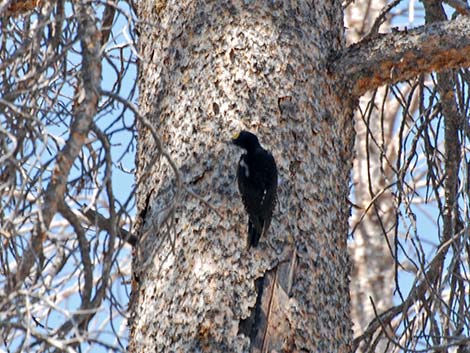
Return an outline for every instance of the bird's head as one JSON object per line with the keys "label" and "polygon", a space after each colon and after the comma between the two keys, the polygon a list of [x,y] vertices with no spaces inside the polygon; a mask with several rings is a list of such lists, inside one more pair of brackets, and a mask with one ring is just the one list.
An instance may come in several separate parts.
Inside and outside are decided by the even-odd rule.
{"label": "bird's head", "polygon": [[257,136],[250,132],[243,130],[233,136],[232,139],[232,143],[239,147],[243,148],[249,152],[254,150],[258,147],[260,147],[260,145]]}

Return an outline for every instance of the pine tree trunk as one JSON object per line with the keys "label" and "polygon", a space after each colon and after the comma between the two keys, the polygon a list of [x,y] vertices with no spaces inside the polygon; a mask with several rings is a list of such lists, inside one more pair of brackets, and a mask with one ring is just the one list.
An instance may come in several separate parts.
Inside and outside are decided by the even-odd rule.
{"label": "pine tree trunk", "polygon": [[[137,162],[137,201],[140,223],[137,228],[140,239],[133,261],[134,269],[133,297],[131,304],[131,352],[220,352],[273,351],[348,352],[352,335],[348,279],[350,265],[347,252],[349,174],[351,169],[353,134],[350,102],[343,96],[336,96],[338,82],[334,82],[325,69],[331,54],[343,47],[343,16],[340,2],[276,1],[147,1],[138,2],[142,61],[140,67],[140,105],[180,172],[180,178],[176,176],[167,160],[159,154],[159,148],[150,128],[141,122],[138,127],[139,139]],[[240,151],[228,144],[232,135],[242,128],[255,132],[263,145],[273,152],[279,171],[278,205],[268,235],[257,248],[246,250],[247,217],[237,190],[235,177]],[[196,193],[212,206],[191,195],[184,188]],[[178,205],[173,213],[172,204]]]}

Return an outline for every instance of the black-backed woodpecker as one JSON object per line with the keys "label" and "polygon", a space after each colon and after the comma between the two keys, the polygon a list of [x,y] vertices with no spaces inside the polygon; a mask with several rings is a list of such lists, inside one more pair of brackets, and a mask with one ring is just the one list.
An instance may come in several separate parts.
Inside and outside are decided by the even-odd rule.
{"label": "black-backed woodpecker", "polygon": [[247,247],[257,247],[261,236],[265,236],[270,225],[276,202],[277,192],[277,169],[275,161],[271,153],[263,148],[261,146],[256,135],[247,131],[242,131],[233,137],[232,142],[237,146],[247,151],[242,155],[239,161],[237,175],[239,189],[245,209],[249,217]]}

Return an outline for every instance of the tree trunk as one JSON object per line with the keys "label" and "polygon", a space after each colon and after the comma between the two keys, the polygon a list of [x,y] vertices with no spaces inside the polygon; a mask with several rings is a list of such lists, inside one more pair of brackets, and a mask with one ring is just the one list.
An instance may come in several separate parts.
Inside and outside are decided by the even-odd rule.
{"label": "tree trunk", "polygon": [[[139,243],[133,260],[134,276],[131,312],[131,352],[164,351],[186,352],[203,351],[211,352],[280,351],[349,352],[352,334],[348,286],[349,263],[346,244],[349,210],[347,199],[354,137],[349,100],[337,94],[336,84],[326,70],[330,55],[343,47],[343,16],[340,2],[274,1],[182,1],[172,2],[147,0],[138,3],[138,13],[143,22],[140,34],[142,61],[140,65],[140,106],[148,115],[138,126],[137,191]],[[241,153],[227,143],[232,134],[241,129],[252,130],[275,156],[279,172],[278,206],[268,235],[257,248],[246,250],[247,220],[235,182],[236,166]],[[173,165],[161,154],[162,146],[172,158]],[[160,147],[152,128],[156,131],[162,142]]]}
{"label": "tree trunk", "polygon": [[[360,100],[359,106],[354,115],[356,138],[353,170],[354,202],[359,208],[353,210],[351,222],[354,232],[354,240],[348,243],[352,262],[351,281],[351,317],[354,324],[354,336],[358,336],[364,332],[369,324],[376,316],[376,312],[381,313],[393,305],[393,294],[395,267],[393,257],[390,250],[394,248],[394,234],[395,216],[393,195],[389,184],[393,178],[393,173],[384,161],[384,156],[393,162],[396,157],[396,147],[393,141],[393,129],[399,105],[387,98],[389,91],[385,86],[364,95]],[[370,32],[377,18],[387,2],[383,0],[357,0],[347,8],[345,20],[348,31],[347,41],[354,44]],[[384,338],[377,346],[377,351],[384,352],[388,341]],[[381,25],[381,32],[389,30],[389,18]],[[381,112],[384,116],[381,120]]]}

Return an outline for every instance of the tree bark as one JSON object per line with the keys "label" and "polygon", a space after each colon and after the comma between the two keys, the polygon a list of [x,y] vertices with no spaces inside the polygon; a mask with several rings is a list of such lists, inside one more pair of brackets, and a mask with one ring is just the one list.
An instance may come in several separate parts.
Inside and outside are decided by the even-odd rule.
{"label": "tree bark", "polygon": [[[407,79],[419,73],[469,64],[469,32],[467,19],[432,25],[400,33],[374,36],[348,48],[344,47],[341,3],[216,1],[212,3],[183,1],[172,3],[148,0],[137,4],[141,25],[140,106],[148,114],[140,120],[137,165],[138,244],[134,259],[133,298],[131,302],[131,351],[272,351],[315,351],[341,352],[350,350],[351,330],[348,284],[349,262],[346,251],[348,178],[351,166],[353,140],[352,111],[360,94],[381,84]],[[264,239],[258,249],[244,250],[247,218],[235,187],[235,171],[239,154],[226,143],[232,134],[242,128],[254,131],[275,156],[279,170],[279,203],[268,239]]]}
{"label": "tree bark", "polygon": [[[338,95],[333,79],[325,69],[331,54],[343,48],[343,20],[340,1],[316,3],[309,2],[185,1],[172,2],[147,0],[138,3],[138,13],[143,22],[141,33],[140,102],[148,123],[140,123],[137,163],[137,205],[141,218],[138,228],[140,240],[135,253],[130,352],[165,351],[189,352],[194,351],[284,351],[349,352],[352,337],[348,285],[349,263],[346,244],[349,209],[347,200],[354,136],[349,102]],[[279,172],[279,206],[275,212],[268,239],[262,239],[259,248],[245,250],[247,219],[236,187],[235,172],[240,153],[226,143],[232,134],[242,128],[256,132],[262,142],[275,156]],[[161,150],[150,127],[155,129],[179,173],[160,154]],[[188,188],[209,203],[211,207],[187,192]],[[253,310],[260,312],[250,324]]]}

